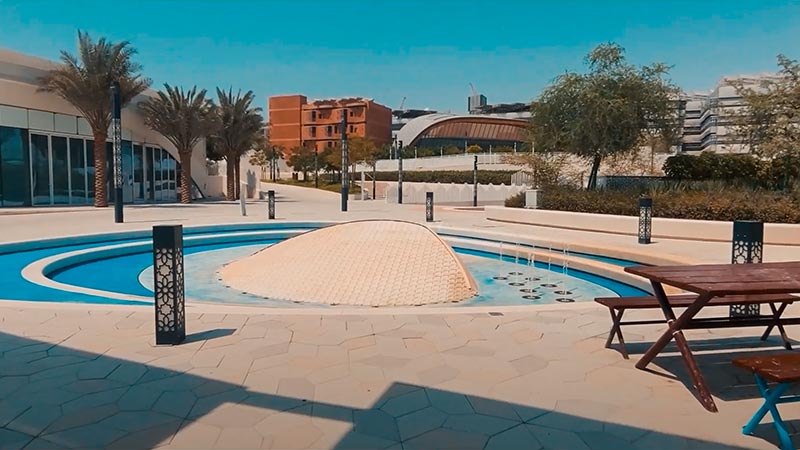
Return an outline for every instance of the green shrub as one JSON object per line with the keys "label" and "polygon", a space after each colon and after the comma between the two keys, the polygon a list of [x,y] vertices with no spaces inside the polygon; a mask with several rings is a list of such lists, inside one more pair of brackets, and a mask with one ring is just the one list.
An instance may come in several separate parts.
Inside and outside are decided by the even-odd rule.
{"label": "green shrub", "polygon": [[[403,181],[408,182],[441,183],[473,184],[473,171],[403,171]],[[478,182],[481,184],[510,184],[513,171],[478,170]],[[397,181],[398,175],[396,171],[390,172],[376,172],[376,181]]]}
{"label": "green shrub", "polygon": [[709,152],[704,152],[697,156],[685,154],[681,154],[669,157],[665,162],[663,169],[668,178],[682,180],[720,180],[753,179],[757,178],[765,163],[749,154],[720,154]]}
{"label": "green shrub", "polygon": [[[653,200],[653,216],[658,217],[703,220],[727,221],[740,220],[758,220],[775,223],[800,223],[800,191],[794,191],[783,193],[762,190],[726,188],[728,189],[699,190],[661,189],[648,193]],[[589,191],[560,187],[552,187],[541,192],[539,201],[541,209],[633,216],[638,216],[638,194],[630,191]],[[509,198],[506,202],[507,206],[516,207],[524,207],[524,199]]]}
{"label": "green shrub", "polygon": [[525,195],[524,191],[514,195],[510,197],[505,200],[505,207],[523,208],[525,205]]}

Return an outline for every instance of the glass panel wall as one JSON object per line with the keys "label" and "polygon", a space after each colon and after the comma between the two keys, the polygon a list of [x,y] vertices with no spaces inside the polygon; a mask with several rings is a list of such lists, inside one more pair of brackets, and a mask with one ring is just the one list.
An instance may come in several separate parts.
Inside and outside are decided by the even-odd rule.
{"label": "glass panel wall", "polygon": [[154,158],[153,158],[155,149],[151,147],[147,147],[145,153],[145,168],[146,166],[145,174],[146,178],[145,185],[146,199],[149,201],[155,201],[155,187],[154,172],[153,168],[154,164]]}
{"label": "glass panel wall", "polygon": [[154,200],[158,202],[163,200],[162,187],[162,171],[161,152],[161,148],[153,148],[153,161],[154,183]]}
{"label": "glass panel wall", "polygon": [[49,148],[49,137],[45,135],[31,134],[31,144],[32,178],[31,182],[32,186],[33,204],[38,205],[51,204],[50,187]]}
{"label": "glass panel wall", "polygon": [[145,200],[144,179],[144,164],[143,149],[141,145],[133,145],[133,198],[135,202],[143,201]]}
{"label": "glass panel wall", "polygon": [[29,163],[28,136],[27,130],[18,128],[0,127],[0,206],[25,206],[31,204],[31,198],[29,189],[30,167]]}
{"label": "glass panel wall", "polygon": [[[94,142],[77,136],[71,136],[31,133],[24,129],[0,127],[0,206],[53,205],[80,205],[93,203],[95,191]],[[166,149],[122,141],[123,202],[127,203],[140,202],[173,202],[178,200],[179,178],[179,163]],[[104,145],[107,158],[107,183],[109,202],[114,202],[113,152],[112,144],[108,142]]]}
{"label": "glass panel wall", "polygon": [[67,138],[59,136],[51,136],[51,153],[53,204],[69,204],[69,198],[70,182],[69,177],[70,173],[69,166],[69,158],[67,144]]}
{"label": "glass panel wall", "polygon": [[86,190],[86,165],[84,144],[84,140],[75,138],[69,138],[69,145],[70,173],[70,185],[71,189],[70,198],[70,203],[79,205],[87,203]]}
{"label": "glass panel wall", "polygon": [[122,141],[121,149],[121,153],[123,177],[123,202],[130,203],[133,201],[133,180],[132,145],[131,141]]}

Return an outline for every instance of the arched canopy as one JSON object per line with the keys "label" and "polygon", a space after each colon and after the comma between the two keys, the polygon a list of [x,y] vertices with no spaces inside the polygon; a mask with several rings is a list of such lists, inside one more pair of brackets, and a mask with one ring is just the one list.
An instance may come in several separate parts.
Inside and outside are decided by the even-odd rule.
{"label": "arched canopy", "polygon": [[398,141],[402,141],[404,146],[427,147],[433,147],[453,145],[460,147],[466,143],[470,145],[475,144],[484,146],[491,145],[496,146],[527,142],[527,120],[480,115],[465,115],[431,114],[416,118],[410,121],[398,131],[397,136]]}

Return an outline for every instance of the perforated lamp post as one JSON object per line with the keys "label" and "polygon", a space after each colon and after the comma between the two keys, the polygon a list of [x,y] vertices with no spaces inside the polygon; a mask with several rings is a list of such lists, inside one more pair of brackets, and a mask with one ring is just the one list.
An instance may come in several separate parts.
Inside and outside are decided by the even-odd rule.
{"label": "perforated lamp post", "polygon": [[[763,252],[763,235],[764,227],[763,222],[757,221],[735,221],[733,225],[732,252],[731,260],[732,264],[738,264],[761,263]],[[731,305],[730,310],[730,317],[735,318],[739,317],[746,318],[760,315],[760,305],[756,304],[742,304],[738,305]]]}
{"label": "perforated lamp post", "polygon": [[185,319],[184,274],[183,241],[182,225],[153,226],[153,255],[155,322],[156,345],[167,344],[176,345],[182,343],[186,336]]}
{"label": "perforated lamp post", "polygon": [[347,109],[342,109],[341,128],[342,165],[341,168],[341,211],[345,213],[348,209],[348,196],[349,192],[348,177],[348,143],[346,126],[347,128]]}
{"label": "perforated lamp post", "polygon": [[119,82],[113,81],[111,88],[112,116],[112,132],[113,154],[113,170],[115,193],[114,205],[115,217],[115,223],[123,223],[123,197],[122,190],[123,180],[121,150],[121,95]]}
{"label": "perforated lamp post", "polygon": [[653,203],[651,198],[641,197],[638,204],[639,208],[638,240],[638,244],[651,244],[652,224],[652,205]]}

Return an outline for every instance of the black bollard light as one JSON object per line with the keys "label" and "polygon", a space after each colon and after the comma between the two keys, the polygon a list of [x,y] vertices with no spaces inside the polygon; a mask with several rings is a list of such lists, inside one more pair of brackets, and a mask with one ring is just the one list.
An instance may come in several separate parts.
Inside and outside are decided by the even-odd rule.
{"label": "black bollard light", "polygon": [[[762,263],[763,239],[764,224],[760,221],[735,221],[733,225],[732,251],[731,260],[732,264]],[[746,318],[760,315],[760,305],[756,304],[741,304],[730,306],[730,318]]]}
{"label": "black bollard light", "polygon": [[275,191],[273,190],[269,190],[268,193],[268,217],[271,221],[275,219]]}
{"label": "black bollard light", "polygon": [[433,192],[426,192],[426,222],[434,222],[434,196]]}
{"label": "black bollard light", "polygon": [[638,244],[651,244],[652,226],[652,199],[647,197],[639,197],[639,212],[638,235]]}
{"label": "black bollard light", "polygon": [[154,294],[156,334],[156,345],[164,344],[175,345],[182,343],[186,337],[185,316],[183,239],[182,234],[182,225],[162,225],[153,227],[154,287]]}

